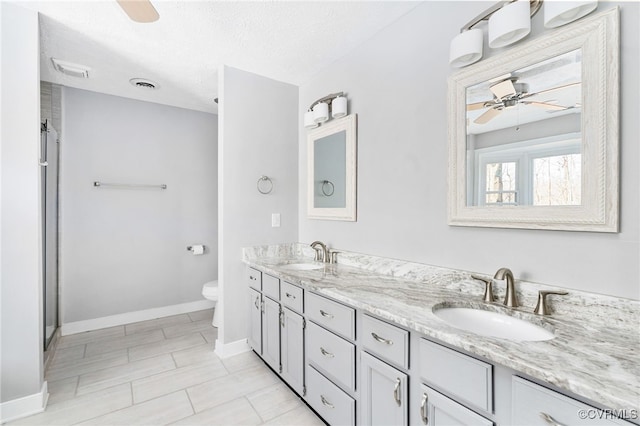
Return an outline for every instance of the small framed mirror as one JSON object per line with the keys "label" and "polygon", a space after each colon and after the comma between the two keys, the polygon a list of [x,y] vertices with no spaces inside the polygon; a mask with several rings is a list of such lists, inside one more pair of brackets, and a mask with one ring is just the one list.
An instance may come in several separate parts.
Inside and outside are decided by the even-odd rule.
{"label": "small framed mirror", "polygon": [[604,232],[618,232],[618,178],[619,10],[613,9],[541,36],[453,74],[449,79],[449,225]]}
{"label": "small framed mirror", "polygon": [[356,221],[356,143],[357,137],[356,132],[357,122],[355,113],[343,118],[333,120],[309,132],[307,145],[308,159],[308,218],[313,219]]}

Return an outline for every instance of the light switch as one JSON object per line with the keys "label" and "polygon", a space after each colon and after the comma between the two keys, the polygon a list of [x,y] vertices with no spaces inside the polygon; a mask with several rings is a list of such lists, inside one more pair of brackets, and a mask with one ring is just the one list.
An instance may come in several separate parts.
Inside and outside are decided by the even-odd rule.
{"label": "light switch", "polygon": [[271,219],[272,227],[280,227],[281,222],[281,218],[279,213],[273,213]]}

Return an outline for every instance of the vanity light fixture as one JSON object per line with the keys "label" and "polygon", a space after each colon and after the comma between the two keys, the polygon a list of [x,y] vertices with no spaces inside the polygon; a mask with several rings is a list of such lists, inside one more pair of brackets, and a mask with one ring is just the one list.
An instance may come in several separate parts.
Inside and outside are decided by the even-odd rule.
{"label": "vanity light fixture", "polygon": [[571,1],[547,0],[544,7],[544,24],[546,28],[555,28],[567,24],[583,17],[595,10],[598,4],[598,0],[582,1]]}
{"label": "vanity light fixture", "polygon": [[[467,66],[480,60],[483,54],[483,29],[473,27],[484,21],[488,21],[488,43],[490,48],[501,48],[512,44],[520,40],[530,33],[531,27],[531,19],[542,7],[543,0],[502,0],[480,14],[462,27],[460,33],[451,41],[449,62],[452,67],[459,68]],[[597,8],[598,0],[578,1],[556,0],[545,0],[544,27],[551,28],[563,25],[583,17]]]}
{"label": "vanity light fixture", "polygon": [[347,115],[347,99],[342,92],[331,94],[319,99],[312,103],[308,110],[304,115],[304,127],[308,129],[312,129],[329,120],[330,116],[333,118],[340,118]]}
{"label": "vanity light fixture", "polygon": [[503,7],[492,15],[489,20],[488,29],[488,39],[490,48],[499,48],[507,46],[520,40],[530,33],[531,27],[531,19],[529,1],[518,0]]}

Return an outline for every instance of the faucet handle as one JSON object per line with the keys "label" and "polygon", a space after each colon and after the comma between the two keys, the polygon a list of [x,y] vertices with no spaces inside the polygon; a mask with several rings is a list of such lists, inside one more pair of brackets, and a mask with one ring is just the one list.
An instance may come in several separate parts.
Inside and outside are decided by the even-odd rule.
{"label": "faucet handle", "polygon": [[334,264],[338,263],[337,260],[337,255],[341,252],[331,249],[330,248],[328,252],[329,254],[329,263]]}
{"label": "faucet handle", "polygon": [[546,302],[546,295],[566,295],[569,293],[565,291],[539,291],[538,299],[537,304],[533,312],[538,315],[549,315],[550,311]]}
{"label": "faucet handle", "polygon": [[471,277],[475,280],[482,281],[485,285],[485,292],[483,296],[484,303],[485,302],[492,303],[494,300],[493,289],[492,287],[493,281],[492,279],[472,274]]}

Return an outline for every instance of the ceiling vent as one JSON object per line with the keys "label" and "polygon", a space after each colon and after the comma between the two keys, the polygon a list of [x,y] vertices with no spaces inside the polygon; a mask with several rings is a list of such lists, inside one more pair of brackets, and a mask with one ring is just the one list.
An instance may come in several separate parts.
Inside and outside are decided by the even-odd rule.
{"label": "ceiling vent", "polygon": [[86,66],[69,62],[60,60],[55,58],[51,58],[54,68],[58,71],[66,75],[79,78],[89,78],[89,72],[90,68],[86,67]]}
{"label": "ceiling vent", "polygon": [[130,83],[135,86],[146,90],[156,90],[160,88],[160,86],[156,83],[150,80],[145,79],[141,78],[134,78],[129,80]]}

